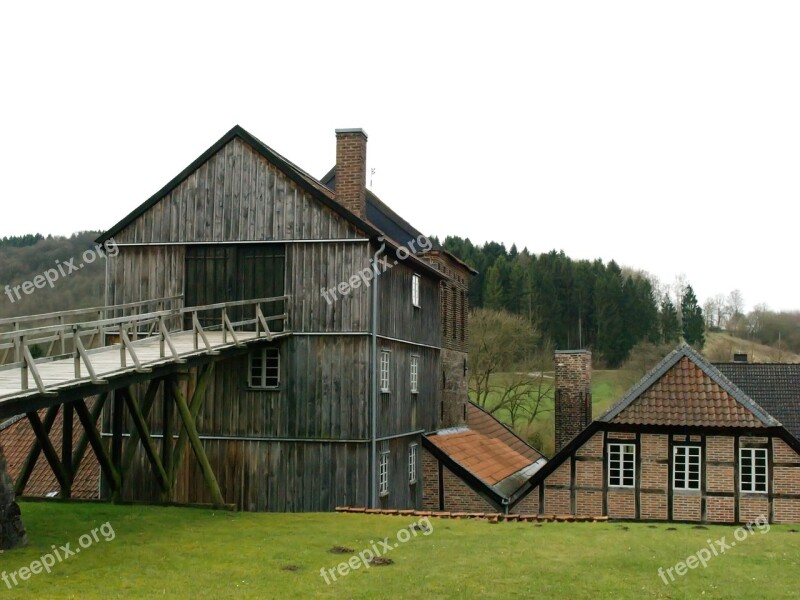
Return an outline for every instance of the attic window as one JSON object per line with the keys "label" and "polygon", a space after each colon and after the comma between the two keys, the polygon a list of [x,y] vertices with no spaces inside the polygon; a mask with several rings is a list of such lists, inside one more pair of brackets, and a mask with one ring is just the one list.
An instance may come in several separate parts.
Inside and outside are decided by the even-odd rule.
{"label": "attic window", "polygon": [[610,443],[608,446],[608,485],[612,487],[618,487],[633,488],[635,484],[635,445],[623,443]]}
{"label": "attic window", "polygon": [[412,277],[412,305],[417,308],[421,307],[420,306],[420,276],[415,274]]}

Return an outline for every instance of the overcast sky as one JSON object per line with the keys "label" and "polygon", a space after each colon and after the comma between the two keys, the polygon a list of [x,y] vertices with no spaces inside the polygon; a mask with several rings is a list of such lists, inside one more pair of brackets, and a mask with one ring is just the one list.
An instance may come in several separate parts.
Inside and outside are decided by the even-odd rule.
{"label": "overcast sky", "polygon": [[335,128],[362,127],[369,133],[368,163],[375,171],[372,190],[425,233],[468,237],[477,244],[491,239],[538,253],[560,248],[574,258],[599,258],[650,271],[668,283],[684,272],[701,299],[740,287],[748,306],[764,301],[775,309],[799,308],[797,269],[798,200],[800,188],[800,2],[455,2],[350,3],[337,2],[187,3],[63,3],[7,3],[0,9],[2,214],[0,236],[33,232],[67,234],[80,230],[108,228],[149,197],[236,123],[318,178],[335,163]]}

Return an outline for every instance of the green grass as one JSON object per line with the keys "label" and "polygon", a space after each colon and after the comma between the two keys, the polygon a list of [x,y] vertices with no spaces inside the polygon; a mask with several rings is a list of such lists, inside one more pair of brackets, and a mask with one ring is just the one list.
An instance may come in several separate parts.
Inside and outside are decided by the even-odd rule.
{"label": "green grass", "polygon": [[496,523],[432,520],[433,529],[427,537],[421,534],[388,553],[394,565],[357,569],[327,586],[319,573],[350,557],[327,552],[335,544],[361,551],[380,539],[395,540],[397,531],[413,522],[413,518],[338,514],[265,514],[216,512],[194,509],[77,504],[23,503],[22,510],[32,543],[28,547],[0,555],[0,569],[13,572],[50,551],[52,545],[77,544],[78,537],[109,521],[117,537],[110,542],[101,541],[56,566],[50,574],[39,573],[10,591],[1,583],[0,598],[371,598],[700,598],[798,598],[797,573],[800,566],[800,535],[791,526],[773,526],[767,534],[755,533],[726,552],[667,586],[657,575],[658,567],[668,568],[723,536],[732,541],[733,527],[694,528],[690,525],[636,524]]}
{"label": "green grass", "polygon": [[[617,370],[595,370],[592,374],[592,390],[593,414],[595,418],[601,415],[614,403],[620,399],[640,378],[644,371],[631,369],[621,369]],[[534,446],[548,456],[552,456],[554,449],[554,428],[553,393],[551,388],[549,392],[543,399],[539,414],[529,427],[527,423],[517,422],[515,428],[516,432]],[[491,385],[498,387],[504,386],[513,376],[507,373],[500,373],[492,376]],[[493,415],[508,425],[511,425],[510,414],[501,408]],[[487,404],[491,407],[500,395],[491,393]],[[552,371],[546,374],[549,385],[553,384]]]}

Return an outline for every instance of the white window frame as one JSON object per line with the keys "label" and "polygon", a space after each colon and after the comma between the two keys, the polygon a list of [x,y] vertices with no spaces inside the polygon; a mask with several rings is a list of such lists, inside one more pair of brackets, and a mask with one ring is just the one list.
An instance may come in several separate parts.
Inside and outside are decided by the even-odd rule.
{"label": "white window frame", "polygon": [[420,276],[416,274],[412,274],[412,291],[411,295],[412,303],[413,307],[420,308]]}
{"label": "white window frame", "polygon": [[[250,353],[248,360],[248,386],[253,389],[264,390],[274,390],[280,388],[280,348],[273,346],[268,346],[259,350],[255,350]],[[275,370],[274,379],[276,384],[272,385],[267,385],[267,381],[273,378],[267,375],[268,370]],[[260,360],[260,366],[254,366],[254,359]],[[254,376],[254,370],[258,370],[261,372]],[[270,366],[270,361],[274,361],[273,366]]]}
{"label": "white window frame", "polygon": [[[609,487],[620,488],[635,488],[636,482],[636,445],[632,442],[611,442],[607,444],[608,460],[608,471],[607,475]],[[615,469],[620,473],[615,478],[616,484],[612,480],[612,473]],[[630,476],[626,476],[625,470],[630,468]],[[630,483],[625,482],[630,479]]]}
{"label": "white window frame", "polygon": [[381,442],[379,458],[379,475],[378,479],[379,493],[381,497],[389,495],[389,458],[390,452],[388,442]]}
{"label": "white window frame", "polygon": [[409,447],[409,462],[408,466],[409,470],[409,485],[417,483],[417,470],[418,448],[418,443],[411,443]]}
{"label": "white window frame", "polygon": [[[684,491],[699,491],[701,487],[702,451],[700,446],[682,444],[673,446],[673,489]],[[692,473],[692,466],[696,466],[696,471]],[[679,485],[679,481],[684,482]]]}
{"label": "white window frame", "polygon": [[410,390],[413,395],[419,393],[419,355],[411,355],[410,360]]}
{"label": "white window frame", "polygon": [[[740,493],[767,494],[769,489],[769,470],[768,449],[763,447],[759,448],[739,448],[739,469]],[[756,462],[759,458],[763,463],[763,482],[759,483],[757,481],[758,472]],[[748,478],[750,480],[748,484],[745,483],[745,458],[749,456],[749,465],[752,470]]]}
{"label": "white window frame", "polygon": [[391,362],[391,352],[387,350],[382,350],[380,354],[380,364],[379,368],[380,382],[380,391],[383,393],[390,393],[390,378],[391,370],[390,366]]}

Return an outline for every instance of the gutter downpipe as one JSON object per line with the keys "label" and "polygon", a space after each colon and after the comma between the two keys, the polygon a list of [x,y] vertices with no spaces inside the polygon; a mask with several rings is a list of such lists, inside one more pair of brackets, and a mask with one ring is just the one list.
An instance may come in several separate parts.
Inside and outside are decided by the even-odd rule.
{"label": "gutter downpipe", "polygon": [[377,508],[378,504],[377,491],[377,401],[378,393],[377,366],[378,293],[378,278],[380,273],[378,261],[378,257],[385,249],[385,243],[382,236],[377,239],[383,244],[375,253],[372,259],[373,281],[371,305],[371,342],[370,375],[371,392],[370,405],[370,482],[369,503],[371,508]]}

